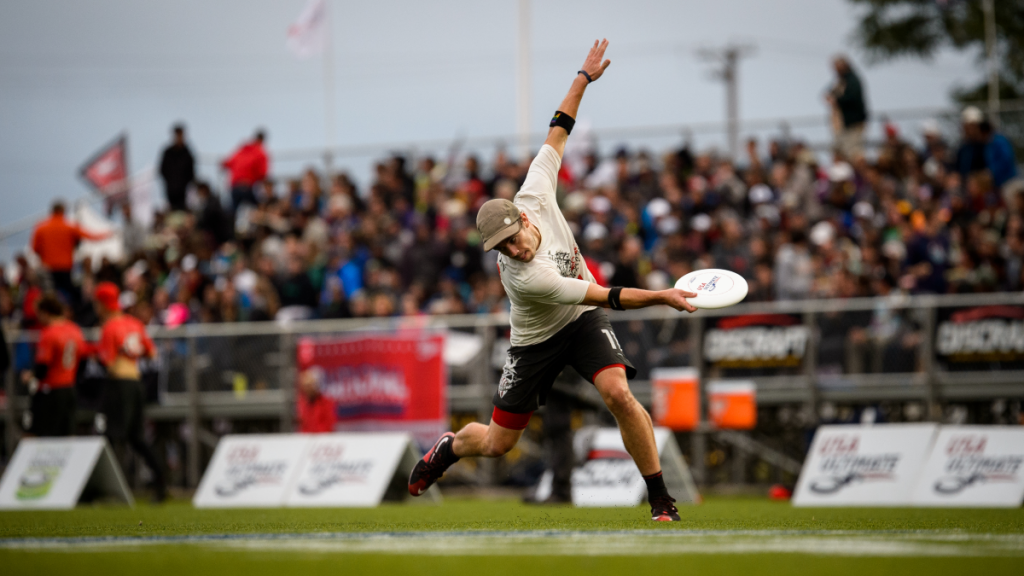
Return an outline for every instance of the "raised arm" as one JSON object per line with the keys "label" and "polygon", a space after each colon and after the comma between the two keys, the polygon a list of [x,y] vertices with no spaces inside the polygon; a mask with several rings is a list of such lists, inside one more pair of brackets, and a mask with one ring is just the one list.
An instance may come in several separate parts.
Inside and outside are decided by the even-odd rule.
{"label": "raised arm", "polygon": [[[575,119],[577,115],[579,106],[587,85],[601,77],[610,64],[610,60],[603,60],[604,54],[609,42],[605,39],[599,42],[596,39],[581,69],[589,76],[589,80],[583,73],[578,73],[572,84],[568,93],[557,110]],[[558,153],[560,158],[563,155],[568,135],[567,131],[560,126],[553,126],[549,131],[545,144],[552,146]]]}

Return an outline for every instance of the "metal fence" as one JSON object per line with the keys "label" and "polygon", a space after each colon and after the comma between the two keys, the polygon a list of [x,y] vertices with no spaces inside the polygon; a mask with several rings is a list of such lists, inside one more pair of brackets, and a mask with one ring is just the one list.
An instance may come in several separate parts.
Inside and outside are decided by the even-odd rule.
{"label": "metal fence", "polygon": [[[959,403],[1001,400],[1019,403],[1024,397],[1024,293],[1006,293],[797,301],[747,304],[689,315],[664,308],[608,313],[621,345],[639,372],[631,387],[642,404],[651,406],[651,369],[672,366],[696,366],[703,381],[736,377],[756,382],[760,425],[752,434],[721,432],[706,424],[690,434],[688,455],[698,481],[710,481],[707,471],[709,443],[727,443],[735,453],[764,461],[791,474],[802,456],[801,446],[789,446],[770,423],[774,409],[782,422],[786,414],[803,431],[831,418],[829,406],[911,402],[920,408],[898,418],[938,421],[949,416],[948,408]],[[476,350],[466,361],[450,366],[449,400],[452,416],[487,421],[508,342],[508,315],[458,315],[275,323],[199,324],[151,331],[161,353],[150,370],[148,417],[179,443],[164,451],[176,462],[181,484],[195,486],[218,437],[228,431],[290,431],[293,426],[296,341],[302,337],[350,336],[413,330],[461,333],[449,341]],[[4,417],[7,455],[20,437],[20,415],[27,405],[26,389],[14,378],[14,368],[7,376]],[[15,358],[30,358],[34,332],[10,334]],[[743,467],[735,464],[732,477],[743,479]],[[82,402],[88,413],[88,393]]]}

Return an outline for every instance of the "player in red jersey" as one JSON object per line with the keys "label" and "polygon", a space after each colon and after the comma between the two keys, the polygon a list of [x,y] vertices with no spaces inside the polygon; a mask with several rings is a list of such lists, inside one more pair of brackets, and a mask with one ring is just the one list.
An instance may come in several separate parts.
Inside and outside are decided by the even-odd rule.
{"label": "player in red jersey", "polygon": [[139,320],[121,312],[119,303],[120,291],[114,283],[102,282],[95,289],[95,297],[103,323],[97,355],[107,370],[108,376],[103,393],[103,419],[100,427],[117,449],[125,442],[144,459],[154,476],[155,502],[166,499],[166,489],[162,467],[143,435],[143,410],[145,402],[138,361],[142,357],[154,358],[156,354],[155,345],[146,332],[145,327]]}
{"label": "player in red jersey", "polygon": [[77,400],[74,386],[79,362],[87,353],[87,347],[80,328],[65,317],[65,307],[54,295],[46,295],[35,304],[38,318],[43,327],[37,344],[34,370],[22,371],[22,379],[28,386],[30,394],[30,408],[25,417],[25,427],[29,434],[37,436],[69,436],[75,433]]}

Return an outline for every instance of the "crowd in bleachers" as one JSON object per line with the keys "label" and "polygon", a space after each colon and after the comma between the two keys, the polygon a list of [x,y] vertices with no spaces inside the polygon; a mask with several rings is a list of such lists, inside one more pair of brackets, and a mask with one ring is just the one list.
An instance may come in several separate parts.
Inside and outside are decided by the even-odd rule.
{"label": "crowd in bleachers", "polygon": [[[558,199],[595,277],[601,284],[662,289],[690,270],[712,267],[732,269],[749,279],[749,301],[882,295],[897,291],[912,294],[1020,290],[1024,257],[1024,205],[1012,147],[975,108],[963,112],[960,140],[947,142],[936,123],[900,127],[885,123],[885,142],[867,154],[824,156],[795,141],[749,142],[741,160],[733,162],[716,153],[684,147],[661,154],[622,148],[608,158],[590,152],[567,156],[559,176]],[[182,323],[494,312],[509,308],[496,270],[496,254],[482,252],[474,214],[487,198],[513,198],[531,162],[500,151],[487,167],[474,155],[454,163],[396,156],[377,163],[372,181],[360,188],[343,172],[327,175],[310,168],[298,178],[276,180],[260,134],[224,164],[231,187],[219,195],[212,184],[193,180],[194,166],[182,129],[164,154],[162,170],[171,209],[157,213],[154,224],[145,230],[125,216],[121,232],[127,257],[121,262],[76,261],[71,270],[54,272],[21,255],[0,278],[0,314],[31,328],[35,317],[33,303],[50,286],[62,293],[82,326],[96,325],[91,296],[97,283],[107,279],[125,288],[122,304],[147,323],[175,326]]]}

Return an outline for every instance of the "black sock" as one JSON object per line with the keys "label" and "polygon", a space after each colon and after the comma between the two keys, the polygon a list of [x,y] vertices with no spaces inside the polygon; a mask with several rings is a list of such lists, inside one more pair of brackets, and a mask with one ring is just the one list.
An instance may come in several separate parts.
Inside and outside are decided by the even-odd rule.
{"label": "black sock", "polygon": [[648,476],[642,476],[647,486],[648,496],[648,500],[652,501],[657,498],[669,496],[661,471]]}

